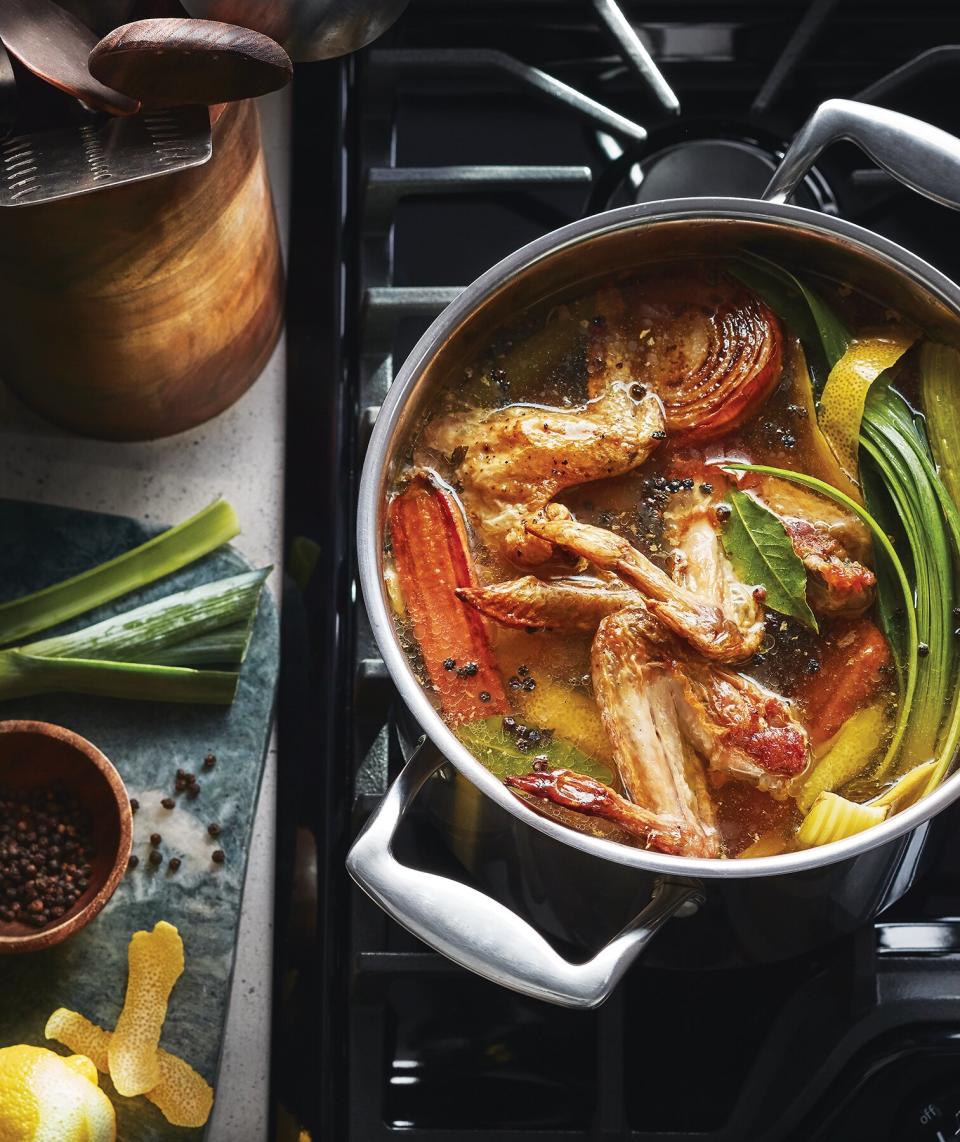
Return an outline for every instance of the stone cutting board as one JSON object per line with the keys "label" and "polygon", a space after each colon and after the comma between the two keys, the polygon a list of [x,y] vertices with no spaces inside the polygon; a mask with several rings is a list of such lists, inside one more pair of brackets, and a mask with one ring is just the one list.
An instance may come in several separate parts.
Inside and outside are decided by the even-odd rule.
{"label": "stone cutting board", "polygon": [[[21,1042],[42,1045],[45,1020],[58,1005],[77,1010],[104,1027],[113,1028],[120,1010],[126,983],[129,935],[163,918],[179,927],[185,946],[186,968],[172,995],[161,1045],[187,1060],[216,1087],[251,828],[270,734],[279,655],[278,620],[267,582],[235,702],[227,709],[53,695],[0,703],[0,718],[30,718],[63,724],[93,741],[112,760],[141,809],[135,816],[134,852],[141,858],[101,914],[79,934],[58,947],[29,955],[0,957],[0,1046]],[[0,601],[26,593],[90,567],[144,541],[161,529],[127,518],[0,499]],[[136,604],[248,568],[248,563],[233,549],[224,548],[159,583],[70,623],[70,630]],[[122,1099],[104,1075],[100,1083],[116,1106],[119,1142],[164,1142],[203,1134],[171,1126],[146,1098]],[[176,810],[163,810],[160,799],[172,794],[177,767],[196,773],[202,789],[195,801],[181,795]],[[149,834],[161,833],[164,856],[181,856],[182,866],[176,874],[148,866]],[[223,848],[227,861],[218,867],[209,858],[216,847]],[[218,763],[209,773],[202,770],[204,755],[214,753]],[[211,820],[222,825],[216,842],[206,832]]]}

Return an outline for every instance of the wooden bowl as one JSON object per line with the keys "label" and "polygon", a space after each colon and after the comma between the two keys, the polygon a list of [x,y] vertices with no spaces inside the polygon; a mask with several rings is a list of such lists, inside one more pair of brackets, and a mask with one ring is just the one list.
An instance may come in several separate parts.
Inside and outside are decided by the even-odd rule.
{"label": "wooden bowl", "polygon": [[64,727],[36,721],[0,720],[0,789],[31,791],[56,785],[69,794],[88,815],[94,852],[87,889],[67,912],[39,929],[23,923],[0,920],[0,954],[15,954],[52,947],[79,931],[99,913],[115,891],[126,870],[132,847],[133,822],[129,799],[121,777],[105,755],[90,742]]}

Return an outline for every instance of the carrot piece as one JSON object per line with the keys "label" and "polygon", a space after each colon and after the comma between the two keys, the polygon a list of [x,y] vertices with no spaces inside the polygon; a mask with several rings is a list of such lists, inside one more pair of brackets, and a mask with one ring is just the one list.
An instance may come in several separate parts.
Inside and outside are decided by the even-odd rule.
{"label": "carrot piece", "polygon": [[880,629],[868,619],[862,618],[837,625],[831,633],[820,658],[820,669],[804,686],[799,696],[806,710],[811,744],[815,747],[831,738],[857,709],[881,687],[891,661],[890,647]]}
{"label": "carrot piece", "polygon": [[398,581],[431,685],[437,694],[442,712],[454,724],[508,712],[510,707],[501,678],[497,670],[482,615],[456,597],[456,588],[478,586],[461,512],[452,497],[425,475],[416,475],[388,507],[388,524]]}

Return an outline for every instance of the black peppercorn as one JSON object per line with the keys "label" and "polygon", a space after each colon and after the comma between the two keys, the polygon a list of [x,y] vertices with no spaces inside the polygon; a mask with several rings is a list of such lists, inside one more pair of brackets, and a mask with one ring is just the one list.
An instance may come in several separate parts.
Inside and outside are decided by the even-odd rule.
{"label": "black peppercorn", "polygon": [[138,866],[139,862],[139,858],[136,854],[132,854],[128,861],[128,869],[134,869]]}
{"label": "black peppercorn", "polygon": [[168,867],[171,872],[177,872],[181,866],[181,859],[177,857],[171,857],[168,863]]}
{"label": "black peppercorn", "polygon": [[176,801],[171,797],[166,797],[161,800],[161,804],[164,809],[169,810],[174,809],[176,805]]}
{"label": "black peppercorn", "polygon": [[442,664],[444,669],[449,671],[454,669],[456,665],[455,659],[451,658],[446,658]]}
{"label": "black peppercorn", "polygon": [[162,863],[163,858],[161,853],[158,850],[154,849],[149,854],[148,858],[151,865],[158,866]]}
{"label": "black peppercorn", "polygon": [[203,765],[204,769],[209,770],[214,768],[217,762],[216,756],[212,753],[208,753],[203,760]]}
{"label": "black peppercorn", "polygon": [[159,846],[162,842],[162,838],[161,834],[157,833],[152,833],[150,836],[150,844],[155,847]]}
{"label": "black peppercorn", "polygon": [[0,788],[0,916],[4,921],[25,923],[38,928],[61,916],[76,903],[89,883],[90,859],[93,855],[88,818],[82,808],[69,793],[57,786],[46,790],[16,790]]}
{"label": "black peppercorn", "polygon": [[213,862],[217,864],[222,864],[225,860],[225,854],[223,850],[217,849],[210,855]]}
{"label": "black peppercorn", "polygon": [[135,814],[139,810],[140,806],[139,801],[135,798],[131,798],[129,803],[130,805],[131,812]]}
{"label": "black peppercorn", "polygon": [[221,826],[217,823],[213,822],[208,825],[207,830],[210,837],[215,838],[221,834]]}
{"label": "black peppercorn", "polygon": [[489,692],[485,691],[481,691],[478,696],[481,702],[486,703],[490,701],[491,696]]}

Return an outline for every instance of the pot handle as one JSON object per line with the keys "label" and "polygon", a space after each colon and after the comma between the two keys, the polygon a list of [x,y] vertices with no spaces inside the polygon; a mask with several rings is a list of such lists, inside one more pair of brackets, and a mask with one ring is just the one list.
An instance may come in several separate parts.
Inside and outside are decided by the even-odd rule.
{"label": "pot handle", "polygon": [[703,899],[696,883],[664,879],[659,882],[648,905],[593,958],[584,963],[573,963],[561,957],[531,925],[494,899],[457,881],[399,863],[391,852],[395,832],[423,784],[446,760],[429,742],[423,742],[372,814],[348,854],[347,867],[354,880],[390,916],[441,954],[480,976],[526,995],[571,1008],[596,1008],[609,996],[626,970],[663,924],[689,901]]}
{"label": "pot handle", "polygon": [[787,201],[823,150],[834,142],[845,140],[855,143],[875,162],[900,182],[928,198],[955,209],[960,209],[960,140],[942,130],[922,121],[894,111],[844,99],[831,99],[820,105],[794,139],[763,195],[763,200],[780,203]]}

